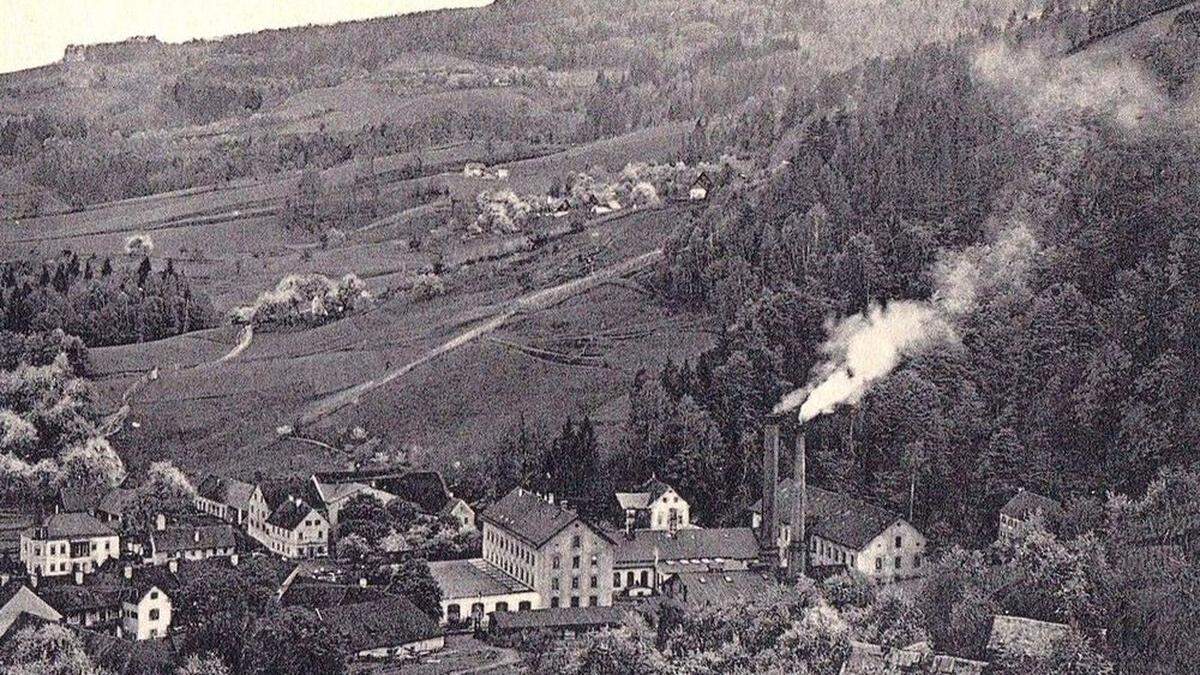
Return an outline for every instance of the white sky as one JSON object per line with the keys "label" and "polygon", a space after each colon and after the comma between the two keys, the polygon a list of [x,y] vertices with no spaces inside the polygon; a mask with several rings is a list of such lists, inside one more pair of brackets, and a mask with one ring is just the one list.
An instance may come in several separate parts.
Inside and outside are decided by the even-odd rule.
{"label": "white sky", "polygon": [[211,38],[266,29],[354,20],[448,7],[478,6],[488,4],[489,0],[0,0],[0,72],[9,72],[59,61],[67,44],[89,44],[118,41],[136,35],[154,35],[163,41],[180,42],[195,38]]}

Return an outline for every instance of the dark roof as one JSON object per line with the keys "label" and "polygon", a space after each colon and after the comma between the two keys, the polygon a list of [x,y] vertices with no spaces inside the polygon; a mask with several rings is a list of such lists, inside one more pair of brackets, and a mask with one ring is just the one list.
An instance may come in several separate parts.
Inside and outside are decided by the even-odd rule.
{"label": "dark roof", "polygon": [[289,530],[293,530],[303,522],[314,510],[308,503],[297,498],[283,501],[271,514],[268,518],[268,523]]}
{"label": "dark roof", "polygon": [[1070,631],[1069,625],[1006,615],[995,615],[987,646],[989,651],[1014,657],[1044,657],[1050,655],[1055,647]]}
{"label": "dark roof", "polygon": [[734,601],[742,600],[758,596],[764,592],[781,586],[769,572],[746,570],[723,571],[725,572],[691,571],[678,573],[667,583],[680,588],[686,588],[686,597],[682,592],[674,594],[675,599],[696,607],[709,606],[721,606]]}
{"label": "dark roof", "polygon": [[42,525],[30,533],[33,537],[39,539],[53,539],[79,537],[115,536],[116,532],[106,525],[87,513],[73,512],[54,514],[46,518]]}
{"label": "dark roof", "polygon": [[384,647],[393,647],[427,639],[440,634],[440,630],[434,621],[406,598],[398,596],[386,596],[376,600],[358,604],[344,605],[318,611],[319,616],[333,629],[343,634],[352,653]]}
{"label": "dark roof", "polygon": [[55,585],[45,584],[35,590],[36,595],[64,615],[76,614],[81,612],[120,606],[126,596],[126,589],[119,587],[101,587],[90,585],[60,584]]}
{"label": "dark roof", "polygon": [[0,554],[9,553],[18,554],[20,536],[22,532],[36,525],[38,521],[38,514],[16,511],[5,510],[0,512]]}
{"label": "dark roof", "polygon": [[416,504],[423,512],[430,514],[439,513],[450,499],[451,495],[440,473],[433,471],[408,472],[402,475],[380,478],[373,481],[374,486],[399,498]]}
{"label": "dark roof", "polygon": [[623,533],[612,533],[615,544],[614,559],[615,564],[653,561],[657,557],[659,561],[695,560],[699,561],[720,559],[748,561],[757,559],[760,553],[759,544],[752,528],[715,528],[711,529],[689,528],[674,532],[655,530],[636,530],[630,535]]}
{"label": "dark roof", "polygon": [[[899,514],[856,498],[809,485],[807,489],[808,522],[809,534],[858,550],[864,546],[894,523],[903,519]],[[781,482],[778,492],[776,508],[781,523],[790,523],[792,481]],[[761,513],[761,500],[753,506],[754,513]]]}
{"label": "dark roof", "polygon": [[891,647],[853,640],[850,641],[851,651],[841,671],[841,675],[903,675],[921,673],[944,675],[979,675],[988,664],[986,662],[945,655],[935,655],[928,643],[923,642],[903,647]]}
{"label": "dark roof", "polygon": [[283,606],[301,606],[311,609],[325,609],[345,605],[353,605],[376,601],[388,597],[383,591],[375,587],[361,587],[357,585],[331,583],[308,578],[299,578],[291,583],[279,599]]}
{"label": "dark roof", "polygon": [[123,516],[125,512],[126,507],[136,494],[136,490],[123,488],[118,488],[108,492],[99,502],[96,508],[97,511],[117,516]]}
{"label": "dark roof", "polygon": [[514,612],[495,612],[490,620],[492,628],[499,631],[512,630],[566,628],[595,628],[620,625],[628,610],[613,606],[592,606],[590,607],[563,607]]}
{"label": "dark roof", "polygon": [[1001,508],[1000,513],[1006,516],[1020,520],[1024,520],[1035,512],[1040,511],[1046,518],[1054,518],[1062,516],[1062,506],[1058,501],[1029,490],[1021,490]]}
{"label": "dark roof", "polygon": [[563,529],[580,519],[576,512],[559,504],[553,504],[533,493],[518,487],[483,512],[482,519],[512,533],[539,547]]}
{"label": "dark roof", "polygon": [[64,487],[59,490],[57,497],[57,503],[62,513],[86,513],[94,510],[100,501],[102,494],[99,490]]}
{"label": "dark roof", "polygon": [[234,548],[237,541],[234,528],[226,523],[218,525],[175,526],[160,530],[150,531],[149,536],[153,551],[169,554],[189,550],[204,550],[218,548]]}
{"label": "dark roof", "polygon": [[256,486],[239,480],[209,474],[200,484],[197,488],[197,493],[202,497],[208,500],[228,505],[240,510],[248,509],[250,499],[254,492]]}

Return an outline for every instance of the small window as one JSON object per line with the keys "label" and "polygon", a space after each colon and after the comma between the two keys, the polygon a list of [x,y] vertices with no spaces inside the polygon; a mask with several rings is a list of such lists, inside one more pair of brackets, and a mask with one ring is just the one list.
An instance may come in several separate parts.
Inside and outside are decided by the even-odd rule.
{"label": "small window", "polygon": [[559,590],[560,586],[559,578],[555,577],[551,579],[551,586],[552,590]]}
{"label": "small window", "polygon": [[902,537],[898,536],[896,537],[895,538],[895,547],[897,548],[901,548],[902,546]]}
{"label": "small window", "polygon": [[559,569],[561,566],[561,557],[557,554],[553,556],[552,565],[553,569]]}
{"label": "small window", "polygon": [[921,566],[921,556],[919,555],[914,555],[914,567],[916,568],[920,568]]}
{"label": "small window", "polygon": [[902,565],[902,559],[899,555],[894,558],[894,565],[895,569],[901,569]]}
{"label": "small window", "polygon": [[553,608],[557,608],[560,606],[560,602],[558,597],[552,597],[550,601],[550,607]]}
{"label": "small window", "polygon": [[495,605],[495,611],[500,612],[508,612],[508,606],[507,602],[501,601]]}
{"label": "small window", "polygon": [[878,571],[882,571],[883,567],[883,560],[881,557],[877,557],[875,563],[875,569]]}
{"label": "small window", "polygon": [[531,609],[531,601],[521,601],[518,606],[520,611],[527,611]]}
{"label": "small window", "polygon": [[614,572],[613,577],[613,587],[620,587],[621,583],[621,577],[620,572]]}
{"label": "small window", "polygon": [[572,539],[572,544],[573,548],[581,548],[581,537],[578,535],[574,535]]}
{"label": "small window", "polygon": [[594,596],[589,596],[588,603],[591,606],[598,606],[598,597],[593,595]]}
{"label": "small window", "polygon": [[597,588],[598,586],[598,578],[595,574],[590,577],[590,587],[593,588]]}
{"label": "small window", "polygon": [[159,610],[156,608],[150,609],[149,614],[149,621],[157,621],[159,618]]}
{"label": "small window", "polygon": [[579,569],[580,567],[580,557],[578,556],[574,556],[573,559],[572,564],[572,568],[575,569]]}
{"label": "small window", "polygon": [[158,591],[151,591],[150,596],[151,599],[154,600],[158,599],[159,595]]}
{"label": "small window", "polygon": [[572,577],[571,583],[571,587],[573,590],[579,588],[579,578],[577,577]]}
{"label": "small window", "polygon": [[572,596],[570,600],[570,607],[580,607],[580,596]]}

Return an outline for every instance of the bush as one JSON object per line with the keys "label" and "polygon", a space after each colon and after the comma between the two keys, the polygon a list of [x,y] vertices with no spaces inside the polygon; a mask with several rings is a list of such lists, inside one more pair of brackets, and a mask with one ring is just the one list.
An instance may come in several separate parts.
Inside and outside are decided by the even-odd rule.
{"label": "bush", "polygon": [[432,273],[428,273],[420,276],[414,281],[412,289],[413,299],[419,302],[426,301],[444,295],[447,291],[445,283],[438,275]]}

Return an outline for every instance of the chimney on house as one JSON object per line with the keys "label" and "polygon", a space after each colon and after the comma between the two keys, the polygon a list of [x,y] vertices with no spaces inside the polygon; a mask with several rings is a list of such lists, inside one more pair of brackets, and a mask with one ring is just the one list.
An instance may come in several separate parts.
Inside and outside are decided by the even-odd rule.
{"label": "chimney on house", "polygon": [[768,417],[763,431],[764,441],[764,448],[762,474],[762,502],[759,535],[760,544],[763,554],[763,562],[772,565],[776,565],[778,526],[778,516],[776,507],[777,497],[777,480],[779,445],[779,422],[777,417]]}
{"label": "chimney on house", "polygon": [[368,584],[368,581],[366,577],[360,577],[358,581],[358,584],[360,588],[367,588]]}
{"label": "chimney on house", "polygon": [[162,513],[158,513],[155,517],[155,528],[157,531],[161,531],[165,530],[166,524],[166,516]]}
{"label": "chimney on house", "polygon": [[168,561],[168,569],[171,574],[177,574],[178,570],[178,559],[173,558]]}
{"label": "chimney on house", "polygon": [[200,540],[200,533],[198,529],[195,529],[193,533],[193,542],[197,544]]}
{"label": "chimney on house", "polygon": [[240,560],[239,554],[235,553],[229,556],[230,565],[235,567],[239,564]]}
{"label": "chimney on house", "polygon": [[802,426],[796,432],[793,480],[791,491],[791,509],[790,520],[791,526],[788,553],[788,579],[794,582],[806,575],[806,544],[807,491],[806,470],[806,443],[805,432]]}
{"label": "chimney on house", "polygon": [[84,573],[82,569],[76,568],[74,571],[74,581],[76,585],[82,585],[84,580]]}
{"label": "chimney on house", "polygon": [[39,579],[38,575],[35,573],[29,575],[29,586],[35,589],[38,587]]}
{"label": "chimney on house", "polygon": [[132,570],[133,572],[132,566],[127,564],[123,568],[123,575],[124,579],[129,580],[132,578]]}

